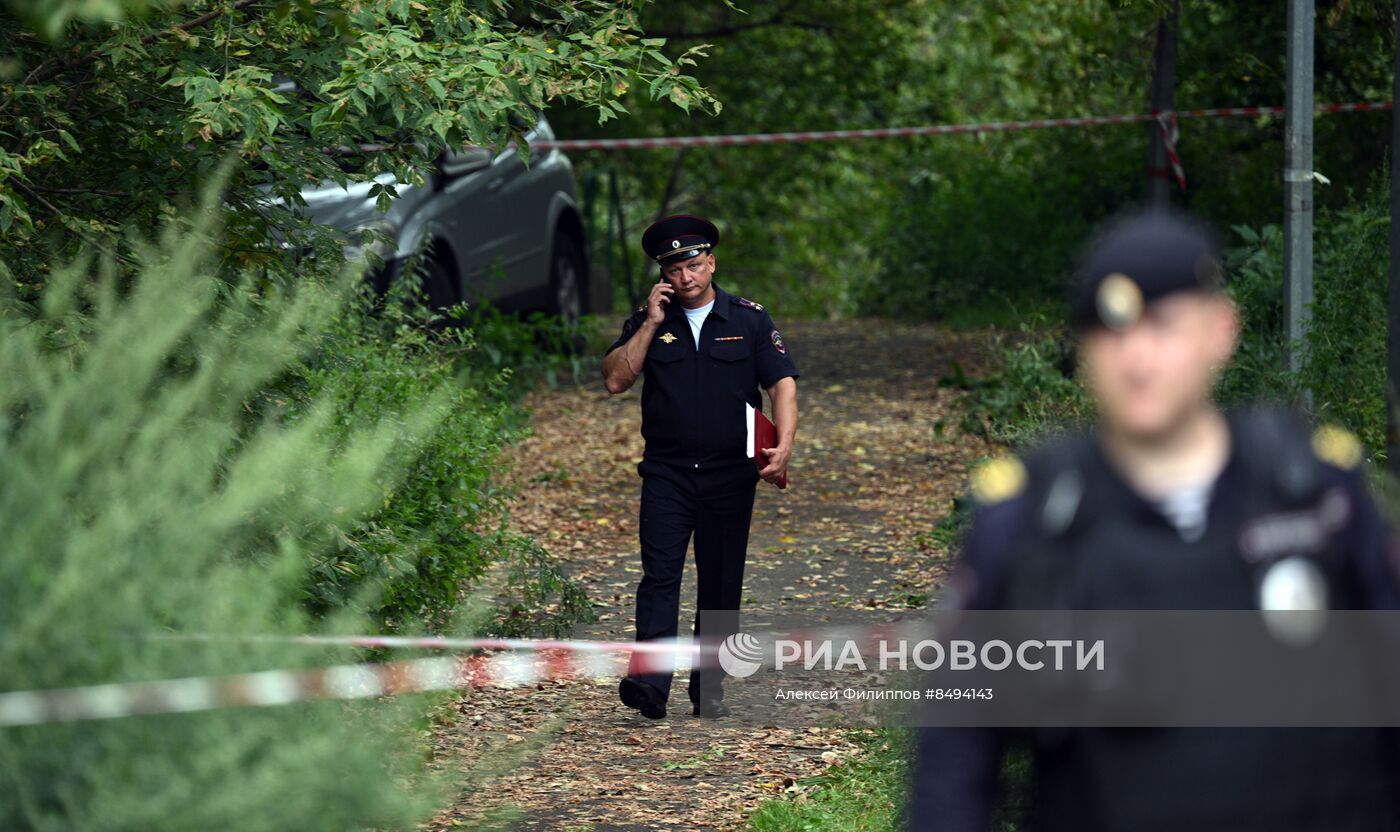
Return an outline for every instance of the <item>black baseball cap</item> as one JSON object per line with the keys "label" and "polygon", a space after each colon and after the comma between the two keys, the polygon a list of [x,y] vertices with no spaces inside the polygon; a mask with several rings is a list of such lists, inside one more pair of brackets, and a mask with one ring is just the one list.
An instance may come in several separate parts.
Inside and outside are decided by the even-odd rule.
{"label": "black baseball cap", "polygon": [[1224,291],[1218,244],[1209,227],[1189,214],[1166,210],[1132,212],[1111,222],[1092,238],[1082,254],[1071,289],[1071,324],[1079,330],[1101,326],[1123,330],[1137,321],[1146,307],[1160,298],[1182,291],[1197,291],[1215,294]]}

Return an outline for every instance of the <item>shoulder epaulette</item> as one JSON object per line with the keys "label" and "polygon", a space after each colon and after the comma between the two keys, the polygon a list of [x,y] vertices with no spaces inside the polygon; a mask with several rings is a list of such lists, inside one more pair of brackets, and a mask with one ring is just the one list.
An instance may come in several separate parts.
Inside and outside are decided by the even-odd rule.
{"label": "shoulder epaulette", "polygon": [[761,312],[764,311],[764,307],[760,304],[743,297],[736,296],[733,301],[738,305]]}
{"label": "shoulder epaulette", "polygon": [[1006,455],[991,459],[979,465],[973,472],[971,480],[971,489],[974,497],[982,506],[1002,502],[1018,495],[1024,490],[1028,478],[1025,466],[1017,457]]}
{"label": "shoulder epaulette", "polygon": [[1349,470],[1356,467],[1362,459],[1363,451],[1361,444],[1355,435],[1346,429],[1335,425],[1323,425],[1316,429],[1312,437],[1312,448],[1317,457],[1322,460],[1344,470]]}

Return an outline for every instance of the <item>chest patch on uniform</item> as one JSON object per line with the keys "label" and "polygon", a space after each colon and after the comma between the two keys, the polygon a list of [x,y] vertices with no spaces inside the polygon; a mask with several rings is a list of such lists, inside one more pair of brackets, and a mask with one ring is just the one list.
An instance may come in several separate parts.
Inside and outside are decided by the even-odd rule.
{"label": "chest patch on uniform", "polygon": [[672,343],[678,339],[674,334],[668,332],[660,336],[660,340],[664,343],[668,344]]}
{"label": "chest patch on uniform", "polygon": [[737,336],[723,336],[714,338],[714,341],[720,342],[743,341],[745,336],[739,335]]}
{"label": "chest patch on uniform", "polygon": [[1332,489],[1325,493],[1317,505],[1308,509],[1270,514],[1255,518],[1244,525],[1239,534],[1239,547],[1244,559],[1252,564],[1280,560],[1290,556],[1309,555],[1321,551],[1332,537],[1347,523],[1352,514],[1350,499],[1339,489]]}
{"label": "chest patch on uniform", "polygon": [[786,349],[784,341],[778,330],[774,329],[771,333],[771,339],[774,347],[779,354],[786,355]]}
{"label": "chest patch on uniform", "polygon": [[765,309],[762,305],[743,297],[735,297],[734,301],[737,305],[752,309],[756,311],[762,311]]}

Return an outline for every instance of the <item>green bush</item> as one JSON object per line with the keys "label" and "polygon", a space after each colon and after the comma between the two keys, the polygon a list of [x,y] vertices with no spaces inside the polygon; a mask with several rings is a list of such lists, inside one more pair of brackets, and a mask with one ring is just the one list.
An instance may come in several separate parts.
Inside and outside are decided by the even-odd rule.
{"label": "green bush", "polygon": [[[1238,353],[1221,380],[1217,396],[1226,406],[1259,400],[1296,402],[1304,386],[1312,392],[1316,418],[1339,423],[1356,432],[1373,455],[1385,453],[1385,375],[1387,316],[1388,208],[1386,188],[1380,183],[1344,208],[1319,212],[1316,225],[1313,324],[1304,348],[1304,366],[1297,376],[1284,369],[1283,358],[1287,342],[1284,332],[1281,230],[1276,226],[1234,229],[1240,243],[1226,252],[1227,285],[1241,312],[1242,332]],[[1035,317],[1022,328],[1021,336],[1004,342],[1002,368],[984,379],[969,379],[957,374],[945,381],[969,390],[961,402],[961,427],[997,443],[1016,444],[1033,440],[1053,428],[1068,426],[1091,418],[1091,404],[1072,375],[1072,357],[1064,329]]]}
{"label": "green bush", "polygon": [[[469,623],[507,635],[554,634],[592,614],[584,593],[534,541],[506,529],[508,494],[493,476],[505,462],[501,448],[521,434],[521,414],[513,402],[525,383],[569,364],[549,347],[569,335],[547,319],[521,320],[489,310],[455,310],[455,323],[426,311],[411,283],[381,299],[355,276],[309,260],[301,273],[222,274],[214,258],[208,204],[191,224],[172,223],[158,246],[142,245],[135,265],[88,257],[57,271],[39,295],[0,299],[0,507],[5,558],[0,560],[0,656],[8,669],[1,689],[20,690],[317,665],[354,659],[355,651],[307,651],[304,647],[148,640],[159,631],[224,634],[441,628]],[[432,807],[436,782],[422,774],[411,725],[421,726],[420,705],[406,699],[392,705],[319,704],[5,729],[0,746],[0,829],[343,829],[408,826]],[[466,591],[479,582],[496,604],[469,622],[453,621]]]}
{"label": "green bush", "polygon": [[[213,276],[208,205],[192,228],[172,223],[158,246],[143,246],[133,267],[88,258],[54,271],[38,305],[0,299],[0,575],[0,659],[4,690],[27,690],[325,664],[329,655],[286,645],[171,642],[144,638],[154,632],[274,633],[306,631],[311,624],[294,600],[305,580],[305,564],[332,544],[340,529],[367,515],[408,474],[405,449],[424,448],[451,417],[453,391],[426,384],[349,425],[333,392],[305,395],[293,420],[274,398],[249,406],[300,357],[314,354],[351,284],[302,279],[292,288]],[[404,788],[417,766],[409,729],[411,701],[389,705],[324,703],[7,728],[0,737],[0,828],[41,830],[348,829],[407,825],[422,817],[432,790]],[[331,624],[339,630],[365,626],[357,616],[341,615]]]}
{"label": "green bush", "polygon": [[1294,400],[1300,388],[1310,389],[1318,419],[1340,423],[1356,433],[1371,452],[1384,454],[1386,422],[1385,400],[1389,241],[1388,191],[1381,177],[1369,191],[1343,208],[1319,213],[1316,225],[1313,324],[1303,349],[1304,365],[1297,377],[1283,370],[1284,327],[1281,229],[1271,225],[1259,230],[1236,228],[1242,244],[1227,256],[1231,291],[1240,306],[1244,330],[1238,357],[1222,381],[1221,395],[1227,402],[1261,398]]}
{"label": "green bush", "polygon": [[959,401],[959,428],[965,433],[978,436],[990,443],[1013,446],[1030,442],[1052,431],[1082,423],[1090,417],[1092,405],[1087,395],[1073,375],[1073,358],[1066,337],[1054,333],[1042,317],[1025,324],[1016,338],[998,337],[1003,365],[994,373],[984,378],[969,378],[958,369],[939,383],[964,389],[967,393]]}
{"label": "green bush", "polygon": [[407,474],[395,484],[384,483],[375,509],[366,518],[350,518],[336,525],[335,545],[313,561],[306,590],[311,609],[320,612],[357,604],[393,627],[443,626],[457,605],[465,584],[480,577],[506,548],[504,522],[507,495],[492,480],[502,445],[518,433],[507,425],[509,406],[495,377],[476,385],[461,381],[459,365],[476,346],[470,331],[432,325],[407,298],[393,297],[381,304],[365,290],[335,318],[324,339],[270,395],[287,397],[294,421],[312,413],[319,402],[333,401],[334,422],[328,427],[332,442],[441,390],[443,416],[434,429],[406,450]]}
{"label": "green bush", "polygon": [[498,382],[512,395],[526,392],[541,381],[553,387],[566,377],[577,381],[584,371],[588,332],[596,330],[596,318],[586,317],[571,324],[554,315],[535,312],[524,315],[503,312],[490,305],[455,310],[456,320],[472,334],[473,349],[467,353],[463,367],[467,381],[477,383]]}
{"label": "green bush", "polygon": [[518,606],[525,597],[559,614],[537,621],[553,634],[586,617],[582,593],[533,542],[507,530],[509,492],[495,475],[504,463],[503,448],[523,434],[523,420],[515,404],[517,394],[543,374],[556,373],[567,360],[559,344],[566,337],[558,321],[540,316],[525,320],[486,308],[433,313],[424,304],[420,287],[403,280],[385,297],[378,297],[366,286],[332,319],[316,348],[263,397],[263,407],[285,405],[292,420],[303,418],[325,400],[335,404],[328,438],[336,443],[360,426],[388,417],[435,393],[442,398],[443,416],[431,432],[403,450],[408,469],[400,481],[381,485],[381,499],[370,515],[335,524],[334,545],[313,559],[304,591],[309,609],[319,614],[346,606],[371,613],[380,624],[391,629],[448,629],[467,589],[499,563],[509,579],[495,620],[515,634],[523,634]]}

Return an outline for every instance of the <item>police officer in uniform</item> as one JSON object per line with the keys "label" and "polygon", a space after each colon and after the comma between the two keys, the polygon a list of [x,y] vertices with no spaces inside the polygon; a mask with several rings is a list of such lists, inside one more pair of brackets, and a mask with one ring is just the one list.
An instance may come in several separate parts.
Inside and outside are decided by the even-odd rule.
{"label": "police officer in uniform", "polygon": [[[711,222],[694,216],[671,216],[655,223],[643,233],[642,247],[660,266],[661,280],[653,286],[646,304],[629,317],[601,365],[608,392],[620,394],[644,377],[641,405],[645,453],[637,469],[642,480],[639,532],[643,575],[636,593],[636,637],[639,641],[674,638],[678,630],[679,595],[687,548],[694,535],[698,589],[695,637],[710,643],[733,631],[741,599],[743,570],[756,485],[760,479],[776,482],[785,476],[797,425],[796,369],[783,338],[763,305],[728,293],[713,283],[719,232]],[[618,690],[623,703],[652,719],[664,718],[673,674],[645,667],[637,653]],[[768,391],[778,435],[778,447],[767,450],[761,470],[748,455],[747,405],[762,411],[761,388]],[[694,715],[711,718],[726,715],[720,669],[692,669],[688,692]]]}
{"label": "police officer in uniform", "polygon": [[[1399,562],[1390,531],[1367,494],[1360,473],[1361,448],[1354,436],[1334,426],[1312,431],[1290,413],[1266,407],[1225,414],[1212,403],[1212,388],[1236,347],[1237,312],[1223,291],[1217,254],[1208,231],[1184,216],[1148,213],[1121,220],[1096,239],[1081,262],[1071,305],[1084,379],[1098,406],[1099,422],[1094,432],[1057,441],[1021,459],[995,459],[973,474],[973,493],[979,504],[951,584],[954,604],[973,609],[1269,609],[1273,598],[1309,599],[1320,609],[1387,609],[1400,607]],[[947,727],[921,729],[905,826],[912,830],[986,830],[997,799],[1002,754],[1011,747],[1028,748],[1035,775],[1032,813],[1040,828],[1059,830],[1400,830],[1400,773],[1395,732],[1389,729],[1091,728],[1021,731]],[[1283,525],[1312,517],[1315,529]],[[1314,511],[1326,500],[1346,511]],[[1250,533],[1270,529],[1293,529],[1291,534]]]}

